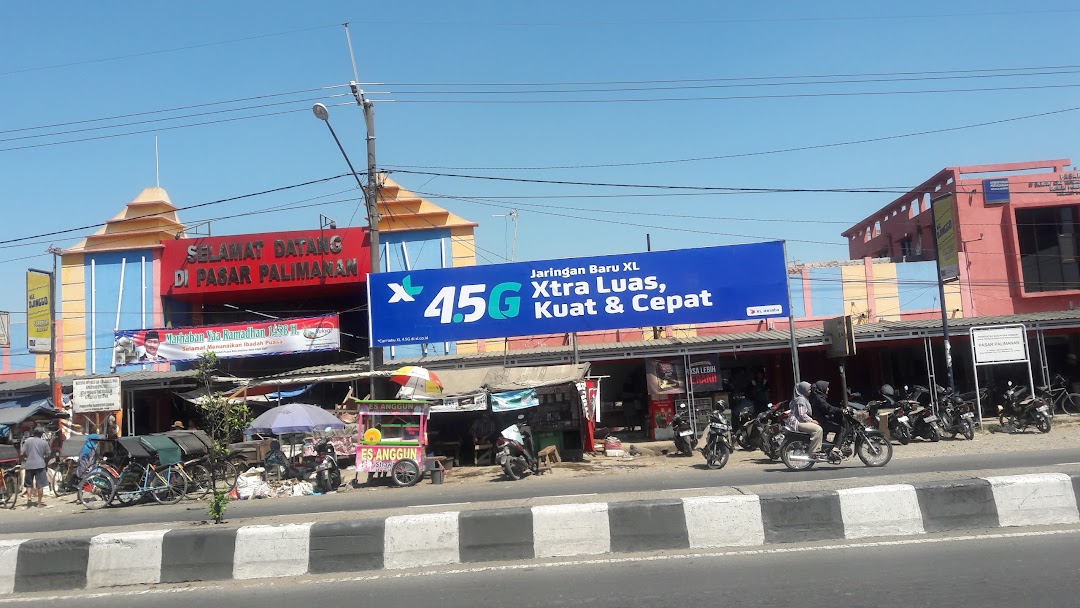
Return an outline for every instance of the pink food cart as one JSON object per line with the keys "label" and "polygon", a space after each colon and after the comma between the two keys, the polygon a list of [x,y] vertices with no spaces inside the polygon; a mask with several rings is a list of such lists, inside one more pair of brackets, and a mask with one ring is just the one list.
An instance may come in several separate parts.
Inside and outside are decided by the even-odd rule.
{"label": "pink food cart", "polygon": [[356,400],[358,407],[357,429],[356,468],[357,472],[367,472],[369,482],[377,475],[389,475],[393,484],[400,487],[412,486],[419,482],[425,472],[424,459],[427,435],[427,423],[430,413],[430,406],[424,402],[404,400]]}

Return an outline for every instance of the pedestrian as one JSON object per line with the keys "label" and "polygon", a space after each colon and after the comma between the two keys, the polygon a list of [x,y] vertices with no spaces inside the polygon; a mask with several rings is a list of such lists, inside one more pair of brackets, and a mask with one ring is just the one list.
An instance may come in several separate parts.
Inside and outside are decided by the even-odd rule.
{"label": "pedestrian", "polygon": [[42,429],[36,428],[33,432],[32,436],[24,441],[21,448],[21,452],[25,474],[24,486],[27,491],[27,507],[30,508],[34,490],[36,492],[38,508],[43,508],[43,491],[48,482],[46,473],[47,461],[52,452],[51,447],[42,437],[43,433]]}
{"label": "pedestrian", "polygon": [[172,430],[185,430],[185,427],[183,422],[178,420],[172,424]]}

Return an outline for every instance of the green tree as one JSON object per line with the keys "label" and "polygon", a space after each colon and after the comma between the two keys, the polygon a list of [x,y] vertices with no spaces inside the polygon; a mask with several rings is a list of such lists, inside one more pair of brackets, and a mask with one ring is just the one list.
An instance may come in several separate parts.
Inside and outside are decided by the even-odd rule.
{"label": "green tree", "polygon": [[239,437],[250,422],[251,413],[246,403],[235,403],[213,388],[213,378],[217,371],[220,359],[211,351],[199,355],[196,366],[199,381],[206,390],[206,397],[199,401],[196,406],[202,419],[203,427],[220,449],[225,449],[230,441]]}

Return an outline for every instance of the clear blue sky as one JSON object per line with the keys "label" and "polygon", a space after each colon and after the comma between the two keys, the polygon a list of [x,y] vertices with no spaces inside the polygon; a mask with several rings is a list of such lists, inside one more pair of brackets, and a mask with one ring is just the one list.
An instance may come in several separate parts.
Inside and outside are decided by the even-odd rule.
{"label": "clear blue sky", "polygon": [[[758,188],[912,187],[945,166],[1073,156],[1080,111],[987,127],[859,145],[715,160],[598,168],[534,168],[647,162],[730,155],[894,135],[1004,119],[1080,106],[1080,67],[1032,70],[1008,77],[956,78],[957,73],[900,77],[894,73],[1075,66],[1080,9],[1066,3],[1005,1],[913,2],[578,2],[287,3],[283,2],[89,3],[4,3],[0,9],[0,229],[0,241],[102,222],[154,181],[154,133],[13,150],[57,141],[159,129],[162,185],[180,207],[338,174],[346,168],[327,131],[308,110],[316,97],[329,105],[348,101],[339,89],[42,129],[34,127],[339,85],[353,78],[341,23],[349,21],[361,79],[380,101],[376,110],[379,166],[465,167],[442,172],[548,180]],[[628,197],[657,191],[475,180],[394,173],[393,178],[462,216],[478,222],[479,262],[497,262],[510,255],[509,226],[494,215],[519,208],[518,261],[644,250],[647,232],[656,250],[770,239],[790,239],[789,255],[802,261],[841,259],[848,253],[839,232],[895,198],[889,194],[806,193]],[[354,200],[213,222],[215,235],[318,227],[318,213],[361,224]],[[14,260],[72,244],[88,230],[0,250],[0,310],[23,311],[23,271],[50,264],[48,256]],[[343,180],[181,213],[184,222],[357,196]],[[357,166],[364,164],[362,116],[355,106],[331,107],[331,119]],[[818,80],[887,80],[880,82],[775,86],[782,80],[719,80],[870,73],[895,75],[823,78]],[[793,97],[782,95],[958,89],[1031,88],[971,92]],[[176,125],[290,110],[277,116],[176,129]],[[165,121],[161,118],[260,105],[272,106]],[[468,202],[435,196],[496,198],[506,202]],[[525,94],[536,89],[605,91]]]}

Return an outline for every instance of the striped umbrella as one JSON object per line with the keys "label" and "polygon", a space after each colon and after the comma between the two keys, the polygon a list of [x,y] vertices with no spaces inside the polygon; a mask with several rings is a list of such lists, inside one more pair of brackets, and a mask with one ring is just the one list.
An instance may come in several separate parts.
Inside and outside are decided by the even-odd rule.
{"label": "striped umbrella", "polygon": [[413,392],[429,394],[434,394],[441,393],[443,389],[442,381],[432,372],[422,367],[416,366],[405,366],[392,373],[390,380]]}

